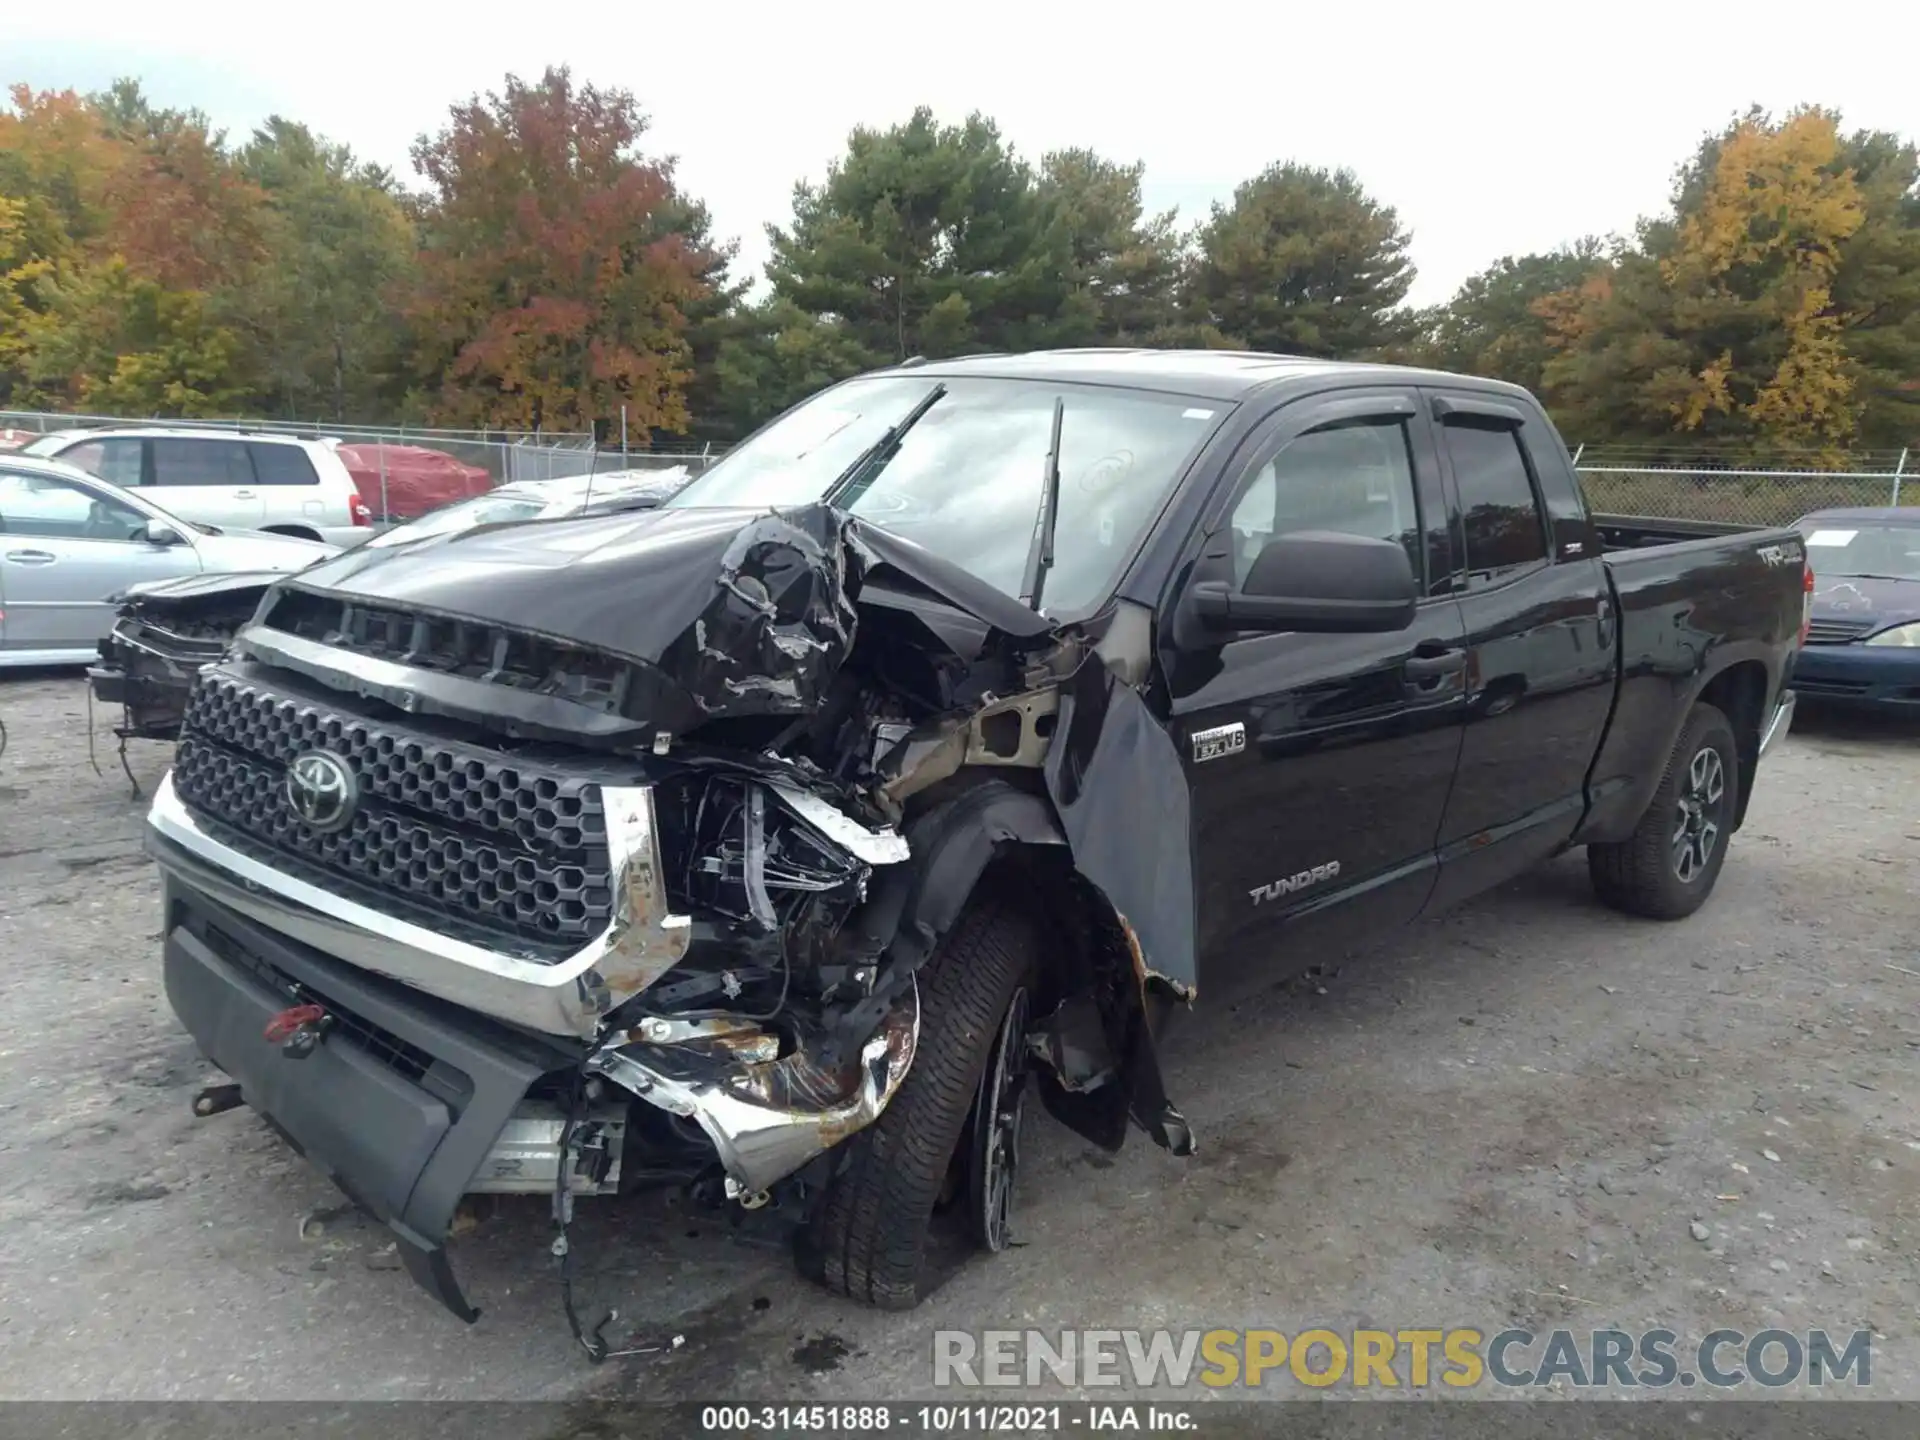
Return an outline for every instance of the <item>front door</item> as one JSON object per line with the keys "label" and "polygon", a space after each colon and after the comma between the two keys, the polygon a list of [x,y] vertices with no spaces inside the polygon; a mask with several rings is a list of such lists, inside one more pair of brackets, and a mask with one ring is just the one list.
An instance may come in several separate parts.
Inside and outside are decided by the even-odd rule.
{"label": "front door", "polygon": [[1170,669],[1174,734],[1189,771],[1202,989],[1244,994],[1326,958],[1363,932],[1405,922],[1419,913],[1433,884],[1436,839],[1457,761],[1464,717],[1464,629],[1455,597],[1447,516],[1429,429],[1411,390],[1383,389],[1313,398],[1285,406],[1251,438],[1211,511],[1205,555],[1229,554],[1236,583],[1269,538],[1290,531],[1329,530],[1395,540],[1406,546],[1426,594],[1410,627],[1397,633],[1360,635],[1248,634],[1180,657]]}
{"label": "front door", "polygon": [[148,517],[105,492],[96,493],[64,479],[0,466],[0,557],[7,614],[5,641],[8,651],[92,651],[111,628],[116,608],[107,597],[133,583],[198,573],[198,558],[190,543],[157,546],[142,538]]}

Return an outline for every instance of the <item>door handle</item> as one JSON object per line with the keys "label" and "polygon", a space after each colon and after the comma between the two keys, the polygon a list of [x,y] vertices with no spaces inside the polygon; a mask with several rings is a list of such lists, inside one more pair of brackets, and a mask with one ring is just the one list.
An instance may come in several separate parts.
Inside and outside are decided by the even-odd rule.
{"label": "door handle", "polygon": [[1407,675],[1420,679],[1434,678],[1463,670],[1466,664],[1466,652],[1464,648],[1455,648],[1426,651],[1423,647],[1403,663],[1403,670]]}
{"label": "door handle", "polygon": [[23,565],[49,565],[55,563],[57,557],[52,553],[40,550],[15,550],[6,552],[6,559],[11,562]]}
{"label": "door handle", "polygon": [[257,494],[254,490],[241,488],[231,492],[234,499],[250,499],[257,498]]}

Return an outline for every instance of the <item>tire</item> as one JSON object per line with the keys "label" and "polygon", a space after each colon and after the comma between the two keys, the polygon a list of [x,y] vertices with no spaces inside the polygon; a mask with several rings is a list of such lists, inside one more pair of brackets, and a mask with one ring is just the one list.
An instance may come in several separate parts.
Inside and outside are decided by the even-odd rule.
{"label": "tire", "polygon": [[1712,705],[1696,705],[1683,727],[1662,779],[1632,835],[1622,842],[1588,845],[1589,874],[1599,899],[1615,909],[1652,919],[1677,920],[1695,913],[1712,892],[1725,857],[1740,789],[1739,755],[1733,730],[1725,715]]}
{"label": "tire", "polygon": [[1031,983],[1040,949],[1038,929],[1028,913],[1005,897],[977,893],[918,974],[921,1020],[917,1053],[904,1081],[879,1119],[847,1142],[845,1159],[815,1206],[799,1248],[800,1269],[837,1294],[883,1309],[911,1309],[922,1300],[930,1226],[1008,1010]]}

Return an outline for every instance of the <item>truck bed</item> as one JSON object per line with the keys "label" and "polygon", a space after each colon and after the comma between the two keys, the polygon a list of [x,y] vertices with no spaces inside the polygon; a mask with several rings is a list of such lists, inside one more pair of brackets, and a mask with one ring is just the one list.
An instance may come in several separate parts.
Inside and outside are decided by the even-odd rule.
{"label": "truck bed", "polygon": [[1714,538],[1756,531],[1765,528],[1734,522],[1703,521],[1663,517],[1631,515],[1595,514],[1591,520],[1610,551],[1649,548],[1707,538]]}
{"label": "truck bed", "polygon": [[1791,528],[1704,527],[1701,522],[1594,517],[1610,548],[1603,556],[1619,631],[1615,705],[1588,780],[1589,810],[1580,841],[1617,840],[1629,832],[1658,785],[1687,709],[1683,699],[1707,670],[1720,670],[1704,698],[1727,712],[1743,742],[1743,771],[1751,776],[1765,723],[1769,657],[1793,648],[1803,621],[1807,589],[1804,540]]}

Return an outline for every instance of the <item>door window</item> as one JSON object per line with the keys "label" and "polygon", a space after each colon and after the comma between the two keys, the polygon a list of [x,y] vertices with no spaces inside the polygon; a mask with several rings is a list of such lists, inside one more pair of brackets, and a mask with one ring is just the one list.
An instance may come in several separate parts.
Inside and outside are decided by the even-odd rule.
{"label": "door window", "polygon": [[1516,430],[1509,425],[1478,423],[1471,417],[1450,417],[1441,428],[1454,473],[1464,522],[1466,559],[1472,585],[1497,583],[1547,560],[1547,540],[1535,485]]}
{"label": "door window", "polygon": [[304,450],[293,444],[262,442],[250,442],[246,448],[250,451],[254,471],[261,485],[318,485],[318,476],[310,459]]}
{"label": "door window", "polygon": [[141,484],[141,441],[137,439],[102,439],[84,442],[61,453],[58,458],[112,484],[124,488],[135,488]]}
{"label": "door window", "polygon": [[244,444],[217,439],[157,438],[150,442],[153,450],[153,483],[157,486],[251,486],[256,480]]}
{"label": "door window", "polygon": [[1416,575],[1422,574],[1422,539],[1405,423],[1399,419],[1354,421],[1312,431],[1294,438],[1257,470],[1231,515],[1235,583],[1242,583],[1261,549],[1275,536],[1301,531],[1322,530],[1394,541],[1405,546]]}
{"label": "door window", "polygon": [[142,537],[148,516],[118,501],[57,478],[17,471],[0,470],[0,531],[12,536],[113,541],[132,541]]}

